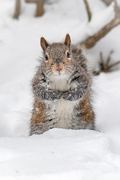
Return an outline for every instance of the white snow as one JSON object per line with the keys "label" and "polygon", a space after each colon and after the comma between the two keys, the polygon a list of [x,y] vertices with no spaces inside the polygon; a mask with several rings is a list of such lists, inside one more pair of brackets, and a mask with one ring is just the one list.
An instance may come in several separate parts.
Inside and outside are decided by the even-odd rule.
{"label": "white snow", "polygon": [[[14,7],[14,0],[5,0],[0,2],[0,88],[0,179],[3,180],[57,180],[111,180],[120,180],[120,68],[116,71],[106,74],[102,73],[98,76],[94,78],[93,88],[95,92],[94,99],[94,106],[96,114],[96,126],[98,131],[80,130],[75,130],[53,129],[43,134],[29,137],[29,126],[33,100],[30,83],[35,72],[36,66],[40,64],[37,60],[41,55],[42,51],[39,45],[39,40],[42,35],[50,42],[60,41],[64,40],[66,33],[70,33],[73,44],[74,43],[84,40],[84,38],[95,33],[103,26],[112,19],[114,15],[113,6],[107,7],[99,0],[89,0],[89,2],[93,16],[91,22],[88,23],[85,9],[83,1],[77,0],[50,0],[45,2],[45,14],[39,18],[34,18],[35,8],[35,4],[27,4],[22,0],[22,8],[20,17],[18,21],[12,19]],[[112,63],[120,59],[120,25],[114,29],[93,48],[87,52],[92,64],[97,65],[99,60],[99,51],[103,52],[104,59],[107,59],[110,51],[114,50],[112,57]]]}
{"label": "white snow", "polygon": [[48,179],[52,180],[57,179],[73,179],[73,178],[77,180],[82,179],[107,179],[112,177],[117,178],[120,174],[120,155],[117,153],[115,153],[112,144],[112,140],[105,134],[93,131],[85,130],[72,130],[54,129],[47,132],[40,136],[25,137],[5,138],[1,138],[0,143],[1,148],[0,150],[0,154],[2,154],[2,158],[0,155],[0,174],[1,180],[10,177],[14,179],[41,179],[45,180]]}

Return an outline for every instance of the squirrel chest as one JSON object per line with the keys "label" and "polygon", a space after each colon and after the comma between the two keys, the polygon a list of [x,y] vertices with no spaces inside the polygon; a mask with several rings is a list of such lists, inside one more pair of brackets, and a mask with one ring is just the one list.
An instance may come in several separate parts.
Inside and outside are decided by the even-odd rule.
{"label": "squirrel chest", "polygon": [[[63,128],[69,128],[67,127],[71,128],[72,126],[72,122],[73,112],[75,107],[79,102],[78,100],[74,101],[70,101],[66,100],[61,97],[60,99],[52,101],[53,102],[49,101],[45,101],[45,104],[47,109],[46,114],[47,112],[47,117],[48,117],[53,120],[55,119],[56,123],[55,122],[56,126],[54,127],[58,128],[56,127]],[[68,80],[67,76],[63,75],[62,74],[60,78],[54,77],[56,78],[52,78],[53,80],[53,82],[51,84],[51,88],[56,89],[60,91],[66,91],[70,89],[70,85],[68,84]],[[73,83],[72,88],[75,87],[75,83],[74,85]]]}

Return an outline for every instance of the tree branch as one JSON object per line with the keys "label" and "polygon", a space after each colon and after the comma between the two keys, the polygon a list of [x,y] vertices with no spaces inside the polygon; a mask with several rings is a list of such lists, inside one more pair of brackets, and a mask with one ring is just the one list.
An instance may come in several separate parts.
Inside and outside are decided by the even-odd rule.
{"label": "tree branch", "polygon": [[88,17],[88,21],[90,22],[92,16],[89,5],[87,0],[84,0],[84,2],[86,9]]}
{"label": "tree branch", "polygon": [[36,3],[36,15],[34,16],[38,17],[43,15],[44,14],[44,10],[43,6],[44,4],[44,0],[25,0],[26,3]]}
{"label": "tree branch", "polygon": [[15,8],[15,12],[14,13],[13,18],[18,19],[20,14],[21,4],[21,0],[16,0]]}
{"label": "tree branch", "polygon": [[91,48],[101,39],[109,32],[115,27],[120,24],[120,10],[115,0],[114,0],[115,4],[115,16],[113,20],[112,20],[101,29],[95,34],[93,36],[87,37],[89,38],[85,40],[80,43],[80,45],[81,45],[87,48],[87,49]]}
{"label": "tree branch", "polygon": [[119,64],[120,64],[120,60],[108,66],[109,70],[110,69],[115,66]]}
{"label": "tree branch", "polygon": [[26,3],[37,3],[37,0],[25,0]]}
{"label": "tree branch", "polygon": [[44,14],[44,10],[43,6],[44,4],[44,0],[37,0],[36,14],[36,17],[42,16]]}
{"label": "tree branch", "polygon": [[114,0],[102,0],[108,7],[113,1]]}
{"label": "tree branch", "polygon": [[113,68],[115,66],[119,65],[120,64],[120,60],[116,62],[111,64],[110,60],[111,62],[111,53],[112,55],[113,51],[111,51],[107,59],[107,60],[106,62],[103,58],[103,55],[101,51],[100,54],[100,64],[99,62],[100,69],[97,71],[93,71],[94,76],[95,75],[98,75],[102,72],[107,73],[113,71],[112,67]]}

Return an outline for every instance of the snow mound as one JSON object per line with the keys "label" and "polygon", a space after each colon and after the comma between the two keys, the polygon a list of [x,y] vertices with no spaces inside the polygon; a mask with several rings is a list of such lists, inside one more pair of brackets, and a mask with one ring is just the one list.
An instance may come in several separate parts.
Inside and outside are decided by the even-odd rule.
{"label": "snow mound", "polygon": [[73,178],[77,180],[92,179],[106,179],[114,177],[117,180],[118,174],[120,178],[120,154],[114,153],[112,144],[112,140],[105,134],[93,131],[85,130],[69,130],[57,129],[53,129],[39,136],[25,137],[5,138],[1,138],[0,143],[1,148],[0,151],[0,165],[1,163],[0,172],[0,177],[3,179],[7,179],[9,176],[9,179],[24,179],[22,180],[31,179],[39,179],[43,180],[66,179],[72,180]]}

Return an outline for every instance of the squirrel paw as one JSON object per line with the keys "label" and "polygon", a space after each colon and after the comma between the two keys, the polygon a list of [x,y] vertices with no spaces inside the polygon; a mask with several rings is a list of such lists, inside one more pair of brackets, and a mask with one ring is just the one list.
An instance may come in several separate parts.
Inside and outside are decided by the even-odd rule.
{"label": "squirrel paw", "polygon": [[57,91],[52,91],[54,92],[48,91],[44,93],[44,99],[47,100],[51,100],[51,101],[56,99],[60,99],[61,95],[61,92]]}
{"label": "squirrel paw", "polygon": [[44,87],[37,85],[34,87],[34,92],[37,98],[41,100],[50,100],[51,101],[55,99],[60,99],[62,93],[61,92],[56,90],[57,91],[50,90],[46,90]]}
{"label": "squirrel paw", "polygon": [[63,99],[71,101],[74,101],[80,99],[77,97],[79,97],[78,93],[74,90],[66,92],[63,94]]}
{"label": "squirrel paw", "polygon": [[84,84],[80,84],[82,85],[76,88],[78,89],[71,90],[63,93],[63,99],[65,99],[71,101],[75,101],[82,98],[87,91],[88,87],[88,84],[86,83],[82,83]]}

